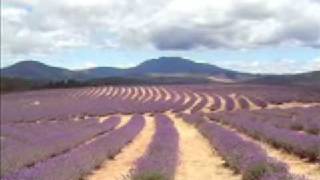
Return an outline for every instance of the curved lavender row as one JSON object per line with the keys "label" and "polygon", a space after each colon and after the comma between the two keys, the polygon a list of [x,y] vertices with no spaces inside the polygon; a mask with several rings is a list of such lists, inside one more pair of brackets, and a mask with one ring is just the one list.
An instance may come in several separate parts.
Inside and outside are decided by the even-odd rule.
{"label": "curved lavender row", "polygon": [[113,117],[101,124],[96,121],[96,119],[88,119],[83,122],[63,123],[56,123],[43,125],[41,124],[35,124],[31,125],[27,124],[19,125],[19,127],[9,126],[4,127],[5,132],[8,131],[5,135],[6,139],[1,142],[1,158],[2,156],[1,165],[1,176],[14,172],[23,167],[32,165],[35,163],[69,150],[100,134],[105,133],[113,129],[120,121],[118,117]]}
{"label": "curved lavender row", "polygon": [[69,180],[78,179],[89,172],[108,158],[112,158],[127,144],[134,139],[144,126],[145,122],[144,118],[140,115],[136,115],[132,117],[129,123],[117,130],[113,131],[108,134],[104,134],[96,139],[77,148],[73,149],[69,152],[55,157],[46,161],[37,164],[31,168],[25,168],[15,173],[3,177],[4,180],[11,180],[22,179],[26,180],[43,179],[50,179]]}
{"label": "curved lavender row", "polygon": [[185,97],[183,93],[180,93],[180,97],[181,96],[179,100],[174,103],[175,106],[173,106],[173,112],[180,112],[183,108],[184,105],[183,104],[186,97]]}
{"label": "curved lavender row", "polygon": [[239,136],[235,133],[222,127],[214,122],[208,122],[201,118],[203,117],[193,115],[191,116],[186,115],[182,115],[183,119],[190,124],[194,124],[203,135],[208,139],[210,143],[218,152],[222,156],[229,166],[237,172],[241,173],[244,180],[258,180],[285,179],[291,177],[288,171],[286,164],[278,161],[267,156],[266,152],[256,145],[250,142],[244,140]]}
{"label": "curved lavender row", "polygon": [[218,110],[221,106],[221,102],[219,97],[215,95],[214,98],[214,103],[210,109],[213,111]]}
{"label": "curved lavender row", "polygon": [[267,102],[265,102],[265,101],[255,97],[251,96],[250,95],[250,100],[257,106],[263,108],[267,107]]}
{"label": "curved lavender row", "polygon": [[243,109],[249,109],[249,105],[250,106],[247,100],[242,97],[240,97],[239,96],[238,101],[240,105],[240,108]]}
{"label": "curved lavender row", "polygon": [[231,111],[235,108],[235,104],[234,100],[230,97],[228,96],[224,96],[226,104],[226,107],[225,107],[227,111]]}
{"label": "curved lavender row", "polygon": [[248,113],[242,114],[248,116],[248,119],[259,120],[263,122],[268,123],[276,127],[289,129],[295,131],[303,131],[306,133],[315,135],[320,134],[320,119],[312,118],[308,118],[307,113],[309,112],[304,112],[299,114],[295,114],[291,116],[276,116],[277,112],[286,112],[286,110],[273,109],[270,109],[266,110],[260,110],[253,113],[255,114]]}
{"label": "curved lavender row", "polygon": [[186,122],[193,125],[197,126],[205,120],[202,118],[202,114],[198,113],[189,114],[187,113],[181,113],[177,115],[180,117]]}
{"label": "curved lavender row", "polygon": [[207,103],[208,103],[208,99],[202,94],[200,94],[201,100],[198,104],[191,109],[191,113],[195,113],[195,112],[199,111],[204,108]]}
{"label": "curved lavender row", "polygon": [[[65,119],[77,115],[83,116],[86,115],[99,115],[112,114],[120,112],[125,113],[134,113],[157,112],[163,112],[176,107],[183,110],[186,106],[168,101],[166,102],[162,100],[155,102],[155,95],[146,104],[138,100],[142,94],[142,88],[149,88],[147,87],[142,87],[138,88],[138,96],[134,99],[127,98],[123,100],[123,96],[127,89],[124,91],[117,87],[118,88],[112,88],[109,96],[99,96],[104,92],[103,89],[88,88],[83,90],[80,93],[72,90],[57,91],[56,93],[44,91],[42,92],[33,92],[31,96],[27,96],[26,93],[20,95],[13,98],[5,98],[6,100],[0,102],[5,105],[1,107],[1,123],[20,122],[26,122],[47,121],[51,119]],[[77,97],[70,96],[73,92]],[[174,88],[180,92],[181,88]],[[40,103],[36,105],[32,104],[35,102]],[[69,95],[65,99],[64,95]],[[148,90],[146,94],[150,93]]]}
{"label": "curved lavender row", "polygon": [[173,179],[175,171],[176,166],[178,161],[178,146],[179,136],[172,122],[167,116],[158,114],[155,116],[156,124],[156,131],[151,144],[149,146],[147,151],[136,163],[136,168],[133,173],[133,179],[139,180],[146,179],[151,179],[157,177],[161,179]]}
{"label": "curved lavender row", "polygon": [[193,102],[194,104],[196,100],[196,96],[191,92],[189,92],[185,94],[188,94],[190,97],[189,101],[186,102],[186,104],[182,105],[180,109],[177,110],[180,111],[184,111],[191,107],[193,104]]}
{"label": "curved lavender row", "polygon": [[311,161],[320,161],[320,138],[316,136],[305,134],[298,133],[287,129],[283,129],[277,128],[269,124],[265,123],[257,122],[249,119],[245,116],[243,117],[239,115],[238,116],[226,115],[222,114],[220,117],[213,114],[207,116],[209,116],[211,120],[219,121],[225,124],[228,124],[233,127],[243,132],[244,133],[249,135],[256,139],[264,141],[272,145],[277,148],[281,148],[289,152],[295,153],[297,155],[303,158],[307,158]]}
{"label": "curved lavender row", "polygon": [[308,119],[312,119],[317,121],[320,122],[320,118],[319,114],[320,110],[320,106],[313,106],[315,107],[303,108],[295,108],[289,109],[286,111],[291,111],[292,113],[296,113],[297,115],[298,116],[302,116],[307,118]]}

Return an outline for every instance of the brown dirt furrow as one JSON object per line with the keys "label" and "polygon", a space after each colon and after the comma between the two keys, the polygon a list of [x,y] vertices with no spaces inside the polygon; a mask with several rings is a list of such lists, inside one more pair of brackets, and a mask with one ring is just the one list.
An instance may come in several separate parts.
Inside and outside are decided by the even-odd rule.
{"label": "brown dirt furrow", "polygon": [[108,160],[103,163],[100,168],[94,171],[88,176],[83,179],[89,180],[118,180],[129,179],[130,173],[134,167],[134,162],[138,159],[143,155],[151,141],[153,135],[155,131],[155,124],[153,118],[145,116],[146,120],[145,126],[135,139],[129,144],[112,160]]}
{"label": "brown dirt furrow", "polygon": [[249,106],[249,110],[258,110],[262,108],[258,106],[250,100],[247,96],[241,95],[242,99],[243,98],[248,102]]}
{"label": "brown dirt furrow", "polygon": [[216,109],[216,112],[225,111],[226,107],[226,101],[222,96],[218,95],[217,96],[220,100],[220,107],[217,111]]}
{"label": "brown dirt furrow", "polygon": [[320,165],[318,164],[309,162],[294,155],[279,149],[275,149],[275,148],[268,144],[254,139],[249,136],[238,131],[237,130],[226,125],[222,125],[223,127],[238,133],[239,136],[245,140],[252,142],[258,145],[267,152],[268,156],[269,156],[283,162],[287,164],[289,169],[289,172],[293,174],[304,176],[309,180],[319,180],[320,178]]}
{"label": "brown dirt furrow", "polygon": [[114,87],[110,86],[109,86],[108,90],[105,95],[106,96],[110,96],[111,92],[113,91]]}
{"label": "brown dirt furrow", "polygon": [[237,94],[233,93],[228,96],[234,101],[235,106],[233,110],[233,111],[238,110],[242,109],[241,108],[240,104],[237,98]]}
{"label": "brown dirt furrow", "polygon": [[[201,96],[199,94],[195,93],[193,93],[196,98],[196,99],[190,107],[189,106],[187,110],[185,110],[186,113],[190,113],[193,108],[199,103],[201,102]],[[191,99],[190,95],[189,98],[190,99]]]}
{"label": "brown dirt furrow", "polygon": [[137,87],[133,87],[133,93],[131,97],[130,98],[131,100],[135,100],[136,96],[137,98],[138,92],[138,88]]}
{"label": "brown dirt furrow", "polygon": [[268,104],[267,109],[283,109],[298,108],[296,107],[301,108],[307,108],[311,107],[320,106],[320,103],[311,103],[295,102],[287,102],[289,103],[277,104]]}
{"label": "brown dirt furrow", "polygon": [[225,167],[224,165],[224,161],[213,149],[210,145],[207,139],[204,138],[196,128],[186,123],[180,118],[175,117],[174,113],[167,113],[170,118],[172,119],[179,134],[179,157],[180,161],[176,171],[175,178],[177,180],[240,180],[241,176],[237,174],[234,174],[232,170]]}

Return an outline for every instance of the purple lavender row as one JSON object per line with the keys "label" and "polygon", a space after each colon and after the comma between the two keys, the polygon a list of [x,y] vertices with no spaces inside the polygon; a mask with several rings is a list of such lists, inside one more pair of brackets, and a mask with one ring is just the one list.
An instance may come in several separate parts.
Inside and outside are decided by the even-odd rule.
{"label": "purple lavender row", "polygon": [[[157,102],[151,101],[144,103],[133,100],[129,98],[124,100],[118,93],[116,97],[105,96],[101,96],[98,98],[91,95],[95,89],[88,89],[84,95],[78,96],[81,98],[62,98],[63,94],[55,93],[46,93],[45,91],[41,93],[34,93],[34,96],[22,98],[17,97],[14,99],[8,99],[3,103],[4,105],[1,109],[1,121],[6,123],[9,122],[34,122],[39,120],[44,121],[51,119],[65,119],[75,115],[101,115],[119,113],[117,112],[127,113],[162,112],[171,109],[174,107],[173,103],[160,101]],[[119,89],[113,89],[113,93],[119,91]],[[65,94],[70,94],[70,92],[66,90]],[[36,105],[32,104],[35,102],[40,103]],[[139,90],[140,94],[141,97],[141,91]],[[97,96],[99,93],[96,93]]]}
{"label": "purple lavender row", "polygon": [[247,120],[247,116],[241,116],[241,114],[237,114],[237,116],[230,115],[222,113],[221,112],[220,116],[213,114],[209,114],[208,116],[212,120],[219,121],[225,124],[228,124],[233,127],[246,134],[256,139],[264,141],[272,145],[277,148],[281,148],[289,152],[297,155],[302,158],[307,158],[311,161],[320,161],[320,138],[317,136],[299,133],[291,130],[278,128],[266,123],[259,122],[248,119]]}
{"label": "purple lavender row", "polygon": [[219,97],[215,95],[214,97],[213,95],[214,99],[214,103],[211,108],[212,111],[218,110],[221,106],[221,102]]}
{"label": "purple lavender row", "polygon": [[263,108],[267,107],[267,102],[259,98],[258,98],[251,96],[250,95],[250,100],[256,105],[259,107]]}
{"label": "purple lavender row", "polygon": [[235,107],[235,102],[234,101],[231,97],[227,96],[222,97],[225,98],[226,106],[227,107],[225,107],[227,111],[232,111]]}
{"label": "purple lavender row", "polygon": [[173,104],[176,106],[173,106],[173,112],[180,112],[184,107],[183,106],[185,105],[183,105],[185,98],[184,94],[182,93],[180,93],[181,98]]}
{"label": "purple lavender row", "polygon": [[208,101],[207,97],[202,94],[200,94],[201,100],[198,104],[191,109],[191,113],[194,113],[203,109],[208,102]]}
{"label": "purple lavender row", "polygon": [[129,123],[119,129],[116,130],[109,133],[106,133],[98,137],[94,140],[90,142],[76,148],[68,152],[52,158],[46,161],[35,164],[32,168],[26,168],[22,169],[15,173],[3,177],[4,180],[11,180],[22,179],[26,180],[43,179],[48,179],[71,180],[80,178],[91,171],[100,164],[107,159],[111,159],[126,145],[135,138],[137,134],[141,131],[145,123],[145,121],[143,117],[139,115],[134,115]]}
{"label": "purple lavender row", "polygon": [[5,125],[1,127],[2,131],[1,133],[5,139],[1,141],[1,176],[14,172],[26,166],[31,166],[37,162],[42,161],[67,151],[78,146],[88,140],[113,129],[121,120],[117,117],[113,117],[108,120],[100,124],[96,119],[90,119],[77,122],[67,122],[36,124]]}
{"label": "purple lavender row", "polygon": [[308,118],[307,112],[305,112],[288,116],[278,116],[276,115],[279,111],[283,113],[284,112],[288,112],[285,110],[273,109],[270,109],[266,110],[260,110],[255,112],[255,114],[252,114],[248,112],[243,115],[249,116],[248,117],[248,119],[257,120],[267,123],[279,128],[284,128],[289,129],[295,131],[302,131],[306,133],[316,135],[320,134],[320,119],[312,118]]}
{"label": "purple lavender row", "polygon": [[196,126],[201,133],[203,135],[208,139],[210,143],[217,151],[223,158],[227,163],[229,167],[233,169],[242,175],[242,179],[247,180],[263,180],[284,179],[288,179],[292,177],[289,173],[286,164],[285,164],[267,156],[266,152],[259,147],[255,144],[244,140],[234,132],[228,130],[213,122],[206,121],[199,116],[195,115],[188,115],[184,114],[182,116],[185,121]]}
{"label": "purple lavender row", "polygon": [[190,97],[189,102],[188,100],[185,105],[184,103],[179,110],[178,108],[178,111],[184,111],[191,107],[194,103],[196,100],[196,96],[191,92],[192,93],[187,93]]}
{"label": "purple lavender row", "polygon": [[297,115],[298,116],[302,116],[307,118],[308,119],[312,119],[318,121],[320,121],[320,106],[313,106],[315,107],[303,108],[296,108],[288,109],[288,111],[292,111],[292,113],[296,113]]}
{"label": "purple lavender row", "polygon": [[250,106],[248,102],[245,98],[241,97],[240,98],[239,96],[238,101],[240,105],[240,108],[243,109],[249,109],[249,105]]}
{"label": "purple lavender row", "polygon": [[170,180],[174,178],[175,169],[178,161],[178,146],[179,136],[174,126],[172,121],[166,116],[158,113],[155,117],[156,123],[156,131],[152,141],[148,148],[147,152],[136,162],[136,167],[133,173],[133,180],[156,179],[161,179]]}

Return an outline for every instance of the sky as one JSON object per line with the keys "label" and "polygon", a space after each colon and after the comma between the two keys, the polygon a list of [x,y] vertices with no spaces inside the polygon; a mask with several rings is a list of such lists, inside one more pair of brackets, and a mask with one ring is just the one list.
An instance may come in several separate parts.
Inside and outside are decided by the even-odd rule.
{"label": "sky", "polygon": [[104,1],[98,0],[1,0],[1,67],[5,67],[26,59],[30,59],[40,61],[50,65],[75,69],[89,68],[98,66],[129,67],[137,65],[145,60],[162,56],[179,56],[199,62],[211,63],[222,67],[240,71],[258,73],[295,73],[320,70],[320,0],[200,0],[108,0]]}

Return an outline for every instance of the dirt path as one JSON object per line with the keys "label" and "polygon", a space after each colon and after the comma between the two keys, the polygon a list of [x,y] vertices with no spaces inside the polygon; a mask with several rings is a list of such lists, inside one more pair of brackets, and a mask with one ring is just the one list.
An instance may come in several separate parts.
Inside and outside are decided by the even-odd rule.
{"label": "dirt path", "polygon": [[131,87],[127,87],[127,89],[128,89],[126,93],[122,98],[122,100],[127,100],[130,96],[132,92],[132,91]]}
{"label": "dirt path", "polygon": [[320,180],[320,165],[316,165],[316,163],[310,163],[297,157],[297,156],[292,155],[285,152],[284,151],[275,149],[269,145],[261,142],[257,142],[262,148],[266,150],[268,155],[277,159],[289,165],[289,171],[294,174],[303,175],[304,175],[310,180]]}
{"label": "dirt path", "polygon": [[141,96],[139,98],[138,96],[138,101],[140,101],[140,102],[144,100],[146,95],[146,88],[140,86],[139,88],[141,92]]}
{"label": "dirt path", "polygon": [[79,89],[77,90],[72,91],[69,93],[69,97],[70,96],[73,98],[78,99],[76,98],[80,97],[81,93],[82,95],[84,90],[83,89]]}
{"label": "dirt path", "polygon": [[249,110],[258,110],[262,108],[258,106],[250,100],[247,96],[241,95],[241,97],[247,101],[249,105]]}
{"label": "dirt path", "polygon": [[146,99],[145,97],[142,101],[142,103],[145,103],[151,100],[153,96],[153,92],[151,88],[150,87],[146,87],[144,88],[146,92]]}
{"label": "dirt path", "polygon": [[94,90],[92,94],[90,94],[89,98],[92,98],[93,99],[97,97],[97,95],[99,95],[102,90],[102,88],[100,87],[96,87],[98,88],[94,88]]}
{"label": "dirt path", "polygon": [[173,113],[166,113],[172,119],[179,134],[180,162],[177,168],[175,178],[177,180],[241,180],[241,175],[235,175],[232,170],[228,169],[223,166],[224,162],[222,158],[215,153],[210,146],[209,142],[199,133],[197,129],[190,125],[186,123],[181,119],[175,117]]}
{"label": "dirt path", "polygon": [[[198,94],[197,93],[193,93],[193,94],[196,98],[192,105],[189,107],[187,107],[189,108],[184,111],[187,113],[191,113],[191,111],[197,104],[201,102],[201,96]],[[190,101],[191,99],[191,97],[189,96]]]}
{"label": "dirt path", "polygon": [[129,176],[130,170],[134,167],[134,163],[137,159],[143,155],[152,139],[152,137],[155,131],[155,124],[153,118],[145,116],[146,120],[145,126],[142,130],[132,142],[127,146],[116,156],[115,156],[114,160],[108,160],[101,165],[101,168],[92,172],[93,173],[84,179],[97,180],[122,180]]}
{"label": "dirt path", "polygon": [[157,87],[153,87],[153,88],[156,92],[155,97],[156,95],[155,102],[157,102],[161,100],[161,98],[165,98],[161,96],[161,92],[160,91]]}
{"label": "dirt path", "polygon": [[220,100],[220,106],[218,110],[216,110],[216,112],[225,111],[226,107],[226,101],[222,96],[218,95],[216,95]]}
{"label": "dirt path", "polygon": [[234,101],[235,107],[234,106],[233,111],[241,109],[241,107],[239,102],[237,98],[237,94],[233,93],[228,96]]}
{"label": "dirt path", "polygon": [[168,90],[167,92],[167,89],[163,87],[161,87],[161,88],[165,94],[165,101],[171,100],[172,99],[172,95],[171,92],[170,94]]}
{"label": "dirt path", "polygon": [[137,98],[138,92],[138,88],[137,87],[133,87],[133,94],[130,98],[131,100],[135,100],[136,96]]}
{"label": "dirt path", "polygon": [[118,129],[122,127],[129,122],[132,116],[133,115],[120,115],[121,119],[121,122],[114,128],[117,129]]}
{"label": "dirt path", "polygon": [[99,95],[95,98],[100,98],[101,96],[105,96],[103,95],[107,92],[108,88],[107,87],[103,87],[103,89],[100,94],[97,94]]}
{"label": "dirt path", "polygon": [[256,140],[240,132],[235,129],[225,125],[219,125],[223,126],[223,127],[232,131],[237,132],[238,135],[245,140],[252,142],[258,145],[267,152],[268,156],[272,157],[287,164],[289,168],[289,172],[293,174],[300,175],[302,175],[306,177],[310,180],[319,180],[320,178],[320,166],[315,163],[310,163],[304,160],[303,160],[296,156],[283,151],[283,150],[273,148],[272,146],[266,143],[259,141]]}
{"label": "dirt path", "polygon": [[75,91],[72,95],[73,98],[77,99],[86,91],[82,88],[77,91]]}
{"label": "dirt path", "polygon": [[105,121],[109,118],[111,117],[108,115],[105,116],[102,116],[98,117],[98,121],[99,123],[103,123]]}
{"label": "dirt path", "polygon": [[187,104],[190,100],[191,99],[188,93],[184,92],[180,94],[184,94],[183,95],[184,100],[183,105]]}
{"label": "dirt path", "polygon": [[320,103],[310,103],[294,102],[287,102],[289,103],[285,103],[278,105],[272,104],[268,104],[267,109],[287,109],[299,107],[300,108],[307,108],[316,106],[320,106]]}
{"label": "dirt path", "polygon": [[117,87],[115,87],[113,93],[109,96],[114,97],[118,94],[119,90],[119,88]]}
{"label": "dirt path", "polygon": [[87,96],[91,91],[93,89],[89,88],[86,88],[82,91],[84,92],[80,94],[79,97]]}
{"label": "dirt path", "polygon": [[114,87],[110,86],[108,91],[107,91],[105,95],[106,97],[110,96],[112,92],[114,89]]}
{"label": "dirt path", "polygon": [[86,97],[91,96],[91,95],[95,90],[95,88],[91,88],[89,89],[81,96],[85,96]]}
{"label": "dirt path", "polygon": [[120,97],[122,97],[124,92],[125,92],[125,88],[123,87],[119,87],[119,93],[117,95]]}
{"label": "dirt path", "polygon": [[104,94],[104,87],[101,87],[97,88],[97,90],[94,94],[93,93],[91,98],[95,99],[99,98],[99,97],[103,92]]}
{"label": "dirt path", "polygon": [[172,91],[173,95],[173,96],[175,99],[174,98],[174,103],[178,102],[182,97],[183,99],[183,95],[181,93],[181,95],[176,91]]}

